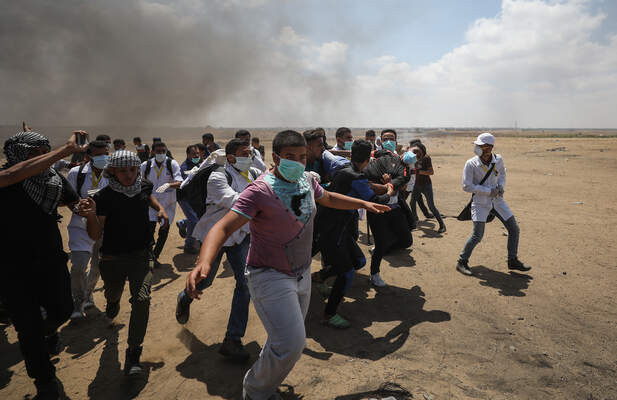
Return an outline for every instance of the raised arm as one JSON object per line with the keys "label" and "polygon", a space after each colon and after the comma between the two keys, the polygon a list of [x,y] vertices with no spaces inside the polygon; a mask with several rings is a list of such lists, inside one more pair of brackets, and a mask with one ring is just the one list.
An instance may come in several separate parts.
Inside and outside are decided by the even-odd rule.
{"label": "raised arm", "polygon": [[85,131],[75,131],[69,139],[66,144],[55,150],[49,152],[29,159],[18,163],[4,170],[0,171],[0,187],[6,187],[27,179],[40,173],[53,165],[57,161],[73,153],[85,151],[86,145],[81,146],[77,144],[76,135],[87,135]]}
{"label": "raised arm", "polygon": [[324,195],[319,199],[315,200],[321,205],[330,208],[346,210],[358,209],[362,208],[374,213],[381,213],[390,211],[389,206],[378,204],[332,192],[324,191]]}

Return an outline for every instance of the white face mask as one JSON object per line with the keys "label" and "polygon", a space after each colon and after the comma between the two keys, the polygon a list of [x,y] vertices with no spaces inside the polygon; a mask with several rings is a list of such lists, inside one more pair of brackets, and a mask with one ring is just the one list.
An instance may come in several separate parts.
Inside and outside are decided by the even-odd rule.
{"label": "white face mask", "polygon": [[167,156],[165,155],[167,154],[155,154],[155,158],[156,162],[161,163],[165,161]]}
{"label": "white face mask", "polygon": [[478,157],[481,157],[483,155],[483,151],[481,147],[477,145],[475,145],[474,152]]}
{"label": "white face mask", "polygon": [[243,172],[244,172],[248,171],[252,163],[252,159],[249,157],[235,157],[236,161],[233,165],[235,168]]}

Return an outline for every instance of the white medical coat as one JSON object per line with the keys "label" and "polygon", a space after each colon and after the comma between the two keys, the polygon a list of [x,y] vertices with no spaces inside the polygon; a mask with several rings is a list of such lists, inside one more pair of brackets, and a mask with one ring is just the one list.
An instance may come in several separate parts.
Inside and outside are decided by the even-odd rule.
{"label": "white medical coat", "polygon": [[[165,192],[161,193],[156,193],[156,189],[166,183],[182,182],[183,181],[179,164],[175,160],[171,159],[171,165],[172,171],[167,171],[167,158],[161,165],[160,175],[158,175],[156,162],[154,158],[153,158],[141,164],[141,175],[154,184],[152,193],[164,209],[169,219],[170,223],[174,220],[176,209],[176,189],[169,189]],[[158,222],[158,212],[150,207],[149,210],[149,215],[150,221]],[[146,177],[145,174],[147,163],[151,163],[150,173]]]}
{"label": "white medical coat", "polygon": [[491,163],[495,163],[494,170],[482,185],[478,185],[490,168],[482,162],[477,155],[467,161],[464,168],[462,180],[463,190],[473,194],[473,198],[471,206],[471,214],[473,222],[486,222],[488,216],[492,208],[506,221],[513,215],[507,203],[501,196],[493,197],[490,196],[491,190],[500,185],[505,189],[506,177],[506,171],[502,157],[493,153]]}

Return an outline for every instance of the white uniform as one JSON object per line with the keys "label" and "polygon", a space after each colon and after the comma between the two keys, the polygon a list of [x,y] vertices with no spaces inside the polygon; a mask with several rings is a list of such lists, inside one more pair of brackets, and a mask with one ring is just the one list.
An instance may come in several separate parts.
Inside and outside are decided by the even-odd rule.
{"label": "white uniform", "polygon": [[[67,228],[69,236],[69,248],[72,252],[79,251],[84,251],[91,252],[94,241],[89,236],[87,232],[86,225],[83,218],[78,215],[73,213]],[[82,173],[86,175],[79,195],[82,198],[87,198],[89,189],[101,189],[109,183],[102,173],[99,177],[93,176],[91,163],[89,161],[82,170]],[[76,166],[70,170],[67,176],[68,181],[77,191],[77,178],[80,166]]]}
{"label": "white uniform", "polygon": [[[193,233],[193,237],[199,241],[203,242],[207,234],[210,230],[231,208],[239,197],[241,193],[250,182],[227,162],[224,168],[232,178],[231,187],[229,186],[226,174],[222,171],[216,171],[212,172],[208,179],[207,186],[206,211],[194,228]],[[242,243],[246,235],[250,233],[249,223],[247,223],[233,233],[224,244],[224,248]],[[248,175],[253,179],[258,177],[263,173],[258,169],[252,166]]]}
{"label": "white uniform", "polygon": [[[166,183],[182,182],[183,181],[179,164],[175,160],[171,159],[171,165],[172,171],[167,171],[167,159],[161,164],[161,168],[159,169],[154,158],[153,158],[141,164],[141,175],[153,183],[153,194],[165,210],[171,224],[174,220],[176,209],[176,189],[169,189],[165,192],[161,193],[156,193],[156,189]],[[154,222],[158,221],[158,212],[149,207],[149,215],[150,221]],[[147,163],[151,163],[150,173],[145,177]]]}
{"label": "white uniform", "polygon": [[262,173],[266,171],[267,167],[263,160],[262,156],[258,150],[251,146],[250,148],[252,153],[253,159],[252,167],[256,168],[257,169],[261,171]]}
{"label": "white uniform", "polygon": [[495,188],[499,185],[505,188],[506,178],[506,171],[502,157],[493,153],[491,163],[495,163],[494,170],[482,185],[478,185],[490,168],[482,162],[477,155],[467,161],[464,168],[462,182],[464,191],[474,194],[471,209],[471,214],[473,222],[486,222],[488,216],[492,208],[506,221],[513,215],[507,203],[501,196],[493,197],[490,196],[491,190]]}

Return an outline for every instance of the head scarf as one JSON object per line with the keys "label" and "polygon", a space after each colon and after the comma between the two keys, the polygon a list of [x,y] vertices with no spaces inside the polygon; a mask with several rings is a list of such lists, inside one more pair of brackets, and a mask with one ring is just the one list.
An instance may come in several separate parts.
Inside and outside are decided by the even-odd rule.
{"label": "head scarf", "polygon": [[[57,208],[62,192],[62,179],[53,168],[48,168],[42,172],[23,181],[22,186],[27,195],[36,203],[38,204],[45,213],[50,214],[57,212]],[[7,158],[7,162],[5,165],[7,168],[24,161],[28,159],[31,151],[42,146],[49,148],[49,140],[45,136],[32,131],[18,133],[6,140],[4,147],[4,152]]]}
{"label": "head scarf", "polygon": [[108,184],[112,190],[124,194],[129,197],[133,197],[141,192],[141,184],[142,180],[141,173],[138,173],[137,177],[134,183],[129,186],[125,186],[120,183],[113,174],[109,172],[108,168],[138,167],[141,165],[141,161],[135,152],[124,150],[119,150],[110,155],[109,162],[103,173],[108,180]]}

